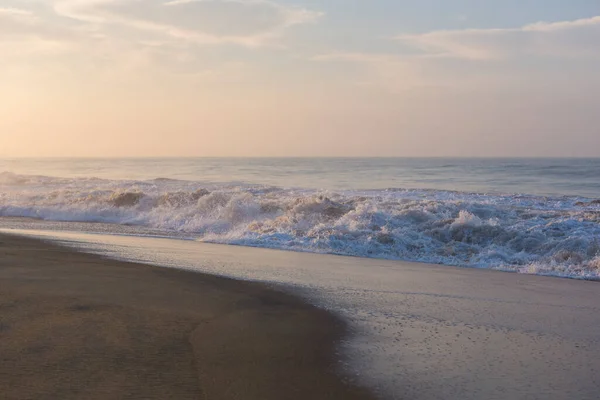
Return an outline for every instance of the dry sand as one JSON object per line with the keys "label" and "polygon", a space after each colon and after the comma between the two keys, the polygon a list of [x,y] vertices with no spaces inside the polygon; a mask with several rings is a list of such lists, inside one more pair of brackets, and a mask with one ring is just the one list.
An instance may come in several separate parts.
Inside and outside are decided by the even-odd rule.
{"label": "dry sand", "polygon": [[313,307],[292,296],[274,290],[263,284],[242,282],[195,273],[107,260],[97,256],[80,253],[33,239],[2,235],[0,239],[0,397],[4,400],[23,399],[251,399],[371,399],[366,391],[344,382],[335,374],[334,343],[344,332],[344,325],[329,314]]}

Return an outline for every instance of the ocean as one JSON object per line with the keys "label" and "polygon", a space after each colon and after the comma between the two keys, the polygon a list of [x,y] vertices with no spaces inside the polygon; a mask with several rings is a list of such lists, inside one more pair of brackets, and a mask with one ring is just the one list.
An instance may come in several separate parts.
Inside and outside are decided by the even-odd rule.
{"label": "ocean", "polygon": [[0,216],[4,227],[27,228],[35,221],[42,228],[192,239],[205,242],[321,253],[422,262],[586,279],[600,279],[600,159],[320,158],[132,158],[128,159],[0,159]]}
{"label": "ocean", "polygon": [[73,178],[99,178],[113,180],[151,180],[159,178],[215,184],[242,184],[261,185],[285,188],[304,188],[330,190],[429,189],[468,192],[508,194],[530,194],[544,196],[579,196],[600,199],[600,158],[533,158],[529,159],[517,158],[492,159],[488,158],[144,158],[112,159],[26,159],[0,159],[0,172],[28,175]]}
{"label": "ocean", "polygon": [[[0,232],[37,237],[105,257],[260,282],[291,292],[345,320],[349,327],[347,336],[337,343],[337,367],[347,380],[366,386],[384,399],[597,399],[600,322],[597,282],[600,278],[600,159],[113,159],[93,160],[0,160]],[[575,278],[557,279],[533,275]]]}

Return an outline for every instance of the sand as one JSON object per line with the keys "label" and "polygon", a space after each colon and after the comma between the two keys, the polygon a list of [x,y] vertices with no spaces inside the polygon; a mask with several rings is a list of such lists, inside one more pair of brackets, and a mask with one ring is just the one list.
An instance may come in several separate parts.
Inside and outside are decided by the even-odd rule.
{"label": "sand", "polygon": [[343,380],[336,374],[335,342],[345,334],[344,324],[326,312],[263,284],[243,282],[196,273],[107,260],[99,256],[85,254],[33,239],[0,235],[0,397],[5,400],[20,399],[276,399],[370,399],[369,393]]}
{"label": "sand", "polygon": [[[340,315],[354,333],[338,343],[341,365],[347,374],[385,400],[597,400],[600,392],[600,283],[444,266],[199,243],[194,241],[119,235],[9,230],[7,233],[56,240],[63,245],[119,259],[192,270],[199,274],[135,266],[84,256],[86,269],[97,269],[98,273],[57,273],[61,264],[42,275],[38,244],[28,246],[12,263],[0,261],[0,304],[8,281],[13,292],[20,286],[21,298],[36,293],[35,309],[42,309],[46,304],[40,300],[51,287],[56,295],[79,296],[74,309],[85,312],[94,297],[102,306],[123,303],[129,297],[130,312],[119,322],[130,331],[150,311],[162,311],[169,330],[184,318],[185,324],[189,308],[199,313],[191,329],[200,326],[191,342],[195,347],[193,361],[199,367],[195,384],[210,398],[271,398],[258,392],[276,388],[274,398],[289,399],[294,393],[290,379],[299,377],[309,390],[316,389],[322,398],[337,399],[360,395],[358,389],[342,385],[350,394],[330,390],[340,383],[334,373],[331,343],[344,333],[344,326],[327,314],[313,309],[324,321],[325,336],[331,335],[324,343],[311,316],[291,331],[291,336],[278,341],[277,337],[290,334],[289,306],[272,307],[272,287],[224,280],[202,274],[226,274],[240,278],[270,282]],[[160,377],[168,369],[160,366],[142,380],[156,379],[171,382],[181,378],[180,370],[170,380]],[[15,362],[4,370],[0,359],[0,386],[7,375],[14,376],[25,369],[14,368]],[[37,374],[49,373],[35,362],[52,358],[35,356],[36,348],[27,368],[37,367]],[[155,356],[138,364],[136,375],[157,359],[157,346],[152,346]],[[15,251],[16,242],[1,238],[7,245],[0,245],[1,254]],[[92,385],[98,368],[87,375],[82,372],[79,380],[88,379],[86,385]],[[104,363],[111,368],[119,352],[101,352],[100,357],[112,354],[112,361]],[[1,266],[18,265],[26,260],[31,268],[21,270]],[[106,380],[112,384],[123,374],[126,385],[132,378],[123,373]],[[191,300],[189,292],[203,287],[203,293]],[[263,361],[285,354],[291,366],[280,360]],[[243,324],[260,325],[236,334]],[[91,330],[84,339],[90,342],[99,328]],[[302,362],[308,370],[305,376],[295,365]],[[167,294],[165,282],[179,286]],[[320,398],[310,392],[295,398]],[[146,325],[135,338],[152,331]],[[43,259],[51,260],[56,254],[46,251]],[[290,296],[289,299],[306,308],[305,304]],[[268,353],[269,346],[283,347]],[[6,313],[0,309],[3,326]],[[269,364],[275,372],[264,372]],[[54,311],[63,313],[66,304]],[[80,355],[74,350],[71,361]],[[70,252],[69,257],[84,257]],[[139,275],[139,270],[154,271]],[[113,398],[128,398],[122,393]]]}

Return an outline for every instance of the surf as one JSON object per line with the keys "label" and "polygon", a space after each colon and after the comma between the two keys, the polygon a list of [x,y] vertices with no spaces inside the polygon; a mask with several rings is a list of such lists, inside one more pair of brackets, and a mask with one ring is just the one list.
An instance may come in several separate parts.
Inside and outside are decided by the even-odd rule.
{"label": "surf", "polygon": [[199,241],[309,252],[410,261],[585,279],[600,279],[600,205],[596,200],[575,196],[539,196],[524,194],[493,194],[425,189],[342,190],[336,191],[279,187],[238,183],[213,183],[167,179],[131,180],[98,179],[93,177],[65,178],[0,172],[0,217],[24,217],[60,222],[99,222],[142,229],[152,228],[176,235],[185,234]]}

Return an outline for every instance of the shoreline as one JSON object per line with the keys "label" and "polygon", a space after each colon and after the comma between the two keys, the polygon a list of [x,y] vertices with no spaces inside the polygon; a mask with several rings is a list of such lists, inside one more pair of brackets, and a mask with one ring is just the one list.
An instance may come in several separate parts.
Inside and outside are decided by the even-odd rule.
{"label": "shoreline", "polygon": [[595,399],[600,388],[597,378],[600,365],[600,315],[597,301],[600,287],[595,282],[483,270],[306,253],[300,253],[167,239],[53,231],[12,231],[16,234],[38,238],[104,258],[158,266],[162,269],[178,269],[266,284],[268,288],[281,289],[342,318],[351,333],[338,343],[340,372],[380,398],[429,400],[443,398],[472,400],[487,399]]}
{"label": "shoreline", "polygon": [[111,260],[98,255],[84,253],[42,240],[0,233],[0,359],[0,391],[6,399],[55,398],[233,399],[374,399],[370,393],[339,376],[335,357],[336,343],[346,335],[347,326],[340,319],[292,295],[275,290],[266,284],[242,281],[200,273]]}
{"label": "shoreline", "polygon": [[[197,238],[185,235],[180,236],[176,235],[171,236],[167,232],[138,226],[132,226],[101,222],[59,221],[47,220],[30,217],[0,217],[0,223],[4,226],[0,227],[0,235],[14,235],[9,231],[38,231],[74,233],[88,235],[102,235],[119,236],[135,238],[148,238],[189,241],[218,246],[229,246],[237,248],[244,248],[305,254],[344,257],[360,260],[366,260],[439,267],[486,271],[523,275],[539,276],[540,277],[600,283],[600,276],[576,275],[569,275],[562,273],[524,272],[506,267],[504,268],[483,267],[410,260],[380,257],[372,257],[332,252],[318,252],[306,249],[284,248],[271,247],[247,244],[213,242],[196,240]],[[122,231],[113,230],[117,228]]]}

